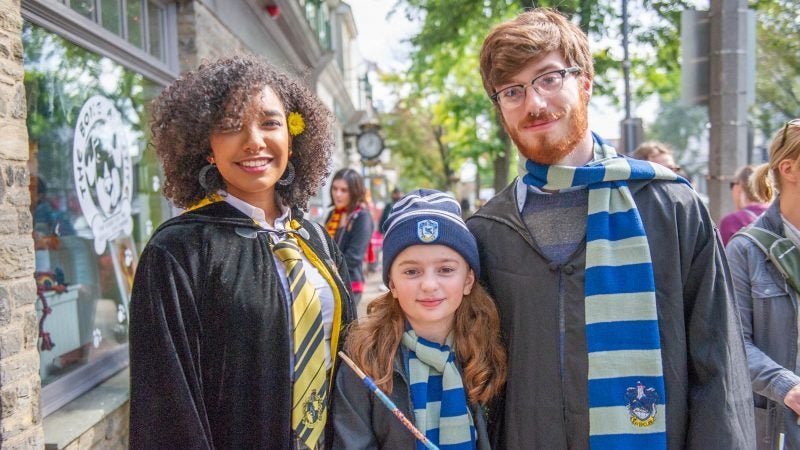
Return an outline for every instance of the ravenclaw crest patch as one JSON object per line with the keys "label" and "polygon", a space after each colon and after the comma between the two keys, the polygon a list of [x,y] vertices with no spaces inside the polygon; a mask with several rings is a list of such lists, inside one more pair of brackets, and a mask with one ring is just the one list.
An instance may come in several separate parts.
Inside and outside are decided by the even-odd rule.
{"label": "ravenclaw crest patch", "polygon": [[640,382],[636,386],[627,388],[625,395],[631,423],[638,427],[648,427],[656,421],[657,407],[659,396],[655,388],[649,388]]}

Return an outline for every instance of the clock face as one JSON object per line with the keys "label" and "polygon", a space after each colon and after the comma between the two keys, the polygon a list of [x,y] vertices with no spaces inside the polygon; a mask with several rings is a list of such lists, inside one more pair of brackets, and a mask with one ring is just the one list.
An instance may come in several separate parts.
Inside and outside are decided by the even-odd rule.
{"label": "clock face", "polygon": [[379,156],[383,149],[383,140],[379,134],[375,131],[365,131],[358,136],[357,141],[357,149],[360,155],[365,159],[373,159]]}

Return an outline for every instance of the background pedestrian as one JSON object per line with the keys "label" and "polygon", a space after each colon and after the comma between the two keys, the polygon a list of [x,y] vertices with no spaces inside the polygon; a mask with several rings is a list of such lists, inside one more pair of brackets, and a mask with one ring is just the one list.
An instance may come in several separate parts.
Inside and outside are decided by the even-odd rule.
{"label": "background pedestrian", "polygon": [[365,287],[364,264],[369,249],[374,226],[366,200],[366,188],[363,178],[356,170],[345,168],[336,172],[333,177],[330,192],[333,205],[326,219],[326,229],[344,255],[352,288],[354,303],[358,305]]}
{"label": "background pedestrian", "polygon": [[[726,249],[733,279],[743,330],[748,363],[754,394],[758,449],[778,449],[782,433],[786,449],[800,449],[800,426],[797,421],[800,410],[800,367],[798,363],[798,305],[800,294],[788,279],[794,277],[796,287],[800,277],[800,266],[796,265],[784,276],[780,267],[756,242],[741,234],[733,235]],[[752,226],[761,228],[780,238],[787,238],[795,247],[793,251],[784,249],[780,253],[781,259],[799,261],[800,231],[800,118],[787,123],[773,135],[769,151],[769,162],[755,169],[752,181],[756,197],[763,202],[772,202],[766,212],[753,222]]]}
{"label": "background pedestrian", "polygon": [[747,165],[740,168],[734,176],[734,181],[730,182],[731,193],[735,206],[737,210],[723,217],[720,221],[720,234],[724,245],[727,245],[734,233],[751,223],[767,209],[768,204],[763,203],[759,200],[754,191],[754,186],[751,179],[754,171],[754,165]]}

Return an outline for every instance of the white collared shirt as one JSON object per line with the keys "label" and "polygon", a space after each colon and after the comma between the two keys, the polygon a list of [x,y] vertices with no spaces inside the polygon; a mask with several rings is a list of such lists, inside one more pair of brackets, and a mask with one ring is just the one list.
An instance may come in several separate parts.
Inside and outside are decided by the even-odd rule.
{"label": "white collared shirt", "polygon": [[[307,279],[316,289],[320,299],[325,341],[325,356],[328,369],[330,366],[331,358],[330,354],[331,334],[334,310],[334,298],[332,288],[314,265],[310,263],[305,254],[301,252],[302,259]],[[223,196],[225,201],[250,218],[265,230],[282,232],[288,229],[288,225],[291,220],[291,209],[282,207],[281,216],[275,219],[274,226],[270,226],[266,219],[265,212],[261,209],[250,204],[228,193]],[[286,294],[289,317],[289,324],[293,324],[291,316],[291,298],[284,264],[273,254],[274,260],[283,289]],[[279,233],[270,233],[270,238],[274,244],[279,240]],[[293,345],[292,336],[290,332],[290,345]]]}

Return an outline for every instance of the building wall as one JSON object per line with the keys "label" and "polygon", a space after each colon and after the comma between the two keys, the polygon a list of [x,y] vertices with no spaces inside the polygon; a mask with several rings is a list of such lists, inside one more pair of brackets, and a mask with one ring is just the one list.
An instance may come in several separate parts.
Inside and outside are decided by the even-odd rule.
{"label": "building wall", "polygon": [[[26,125],[26,103],[21,36],[22,22],[21,5],[25,0],[0,0],[0,135],[3,143],[0,147],[0,449],[39,449],[43,448],[90,449],[127,448],[129,432],[128,422],[129,406],[126,395],[84,426],[67,437],[52,438],[53,423],[68,415],[72,421],[76,415],[95,410],[90,406],[81,411],[73,403],[43,419],[41,411],[41,381],[39,375],[39,353],[37,348],[39,327],[36,311],[35,255],[32,228],[29,159],[29,141]],[[304,57],[312,58],[318,49],[307,50],[304,42],[296,42],[271,18],[263,17],[254,23],[263,28],[258,32],[273,35],[273,39],[258,42],[258,49],[252,47],[253,35],[245,38],[239,24],[247,29],[256,25],[240,20],[249,10],[221,15],[209,0],[193,0],[177,2],[177,27],[180,73],[195,68],[204,60],[230,55],[238,51],[248,51],[260,53],[282,66],[293,66],[299,74],[313,72],[303,64]],[[344,101],[342,93],[348,91],[350,81],[342,77],[337,61],[330,67],[316,72],[313,80],[321,98],[332,108],[335,101],[348,104],[348,110],[352,112],[355,98]],[[99,387],[84,395],[96,394],[105,388]],[[47,438],[44,433],[45,421],[49,427]],[[330,77],[334,67],[338,76]],[[343,144],[339,135],[339,154]],[[347,53],[351,50],[347,45],[342,45]],[[343,56],[340,61],[347,61],[349,56]],[[221,8],[230,7],[226,1]],[[70,427],[56,426],[58,430]]]}
{"label": "building wall", "polygon": [[22,46],[20,37],[22,20],[19,0],[0,0],[0,134],[4,143],[0,148],[0,446],[5,449],[43,448],[44,440],[39,400],[40,396],[39,359],[37,350],[38,326],[35,309],[36,287],[33,277],[34,267],[34,252],[32,236],[32,218],[30,212],[29,173],[27,167],[28,155],[25,94],[23,84]]}
{"label": "building wall", "polygon": [[91,449],[114,450],[126,450],[129,446],[129,403],[125,402],[122,406],[116,409],[82,434],[76,440],[62,448],[65,450],[80,450]]}
{"label": "building wall", "polygon": [[213,60],[225,56],[229,56],[238,52],[244,52],[245,48],[240,40],[234,35],[200,2],[192,1],[179,4],[178,9],[178,52],[180,64],[180,69],[182,73],[195,68],[204,60]]}

